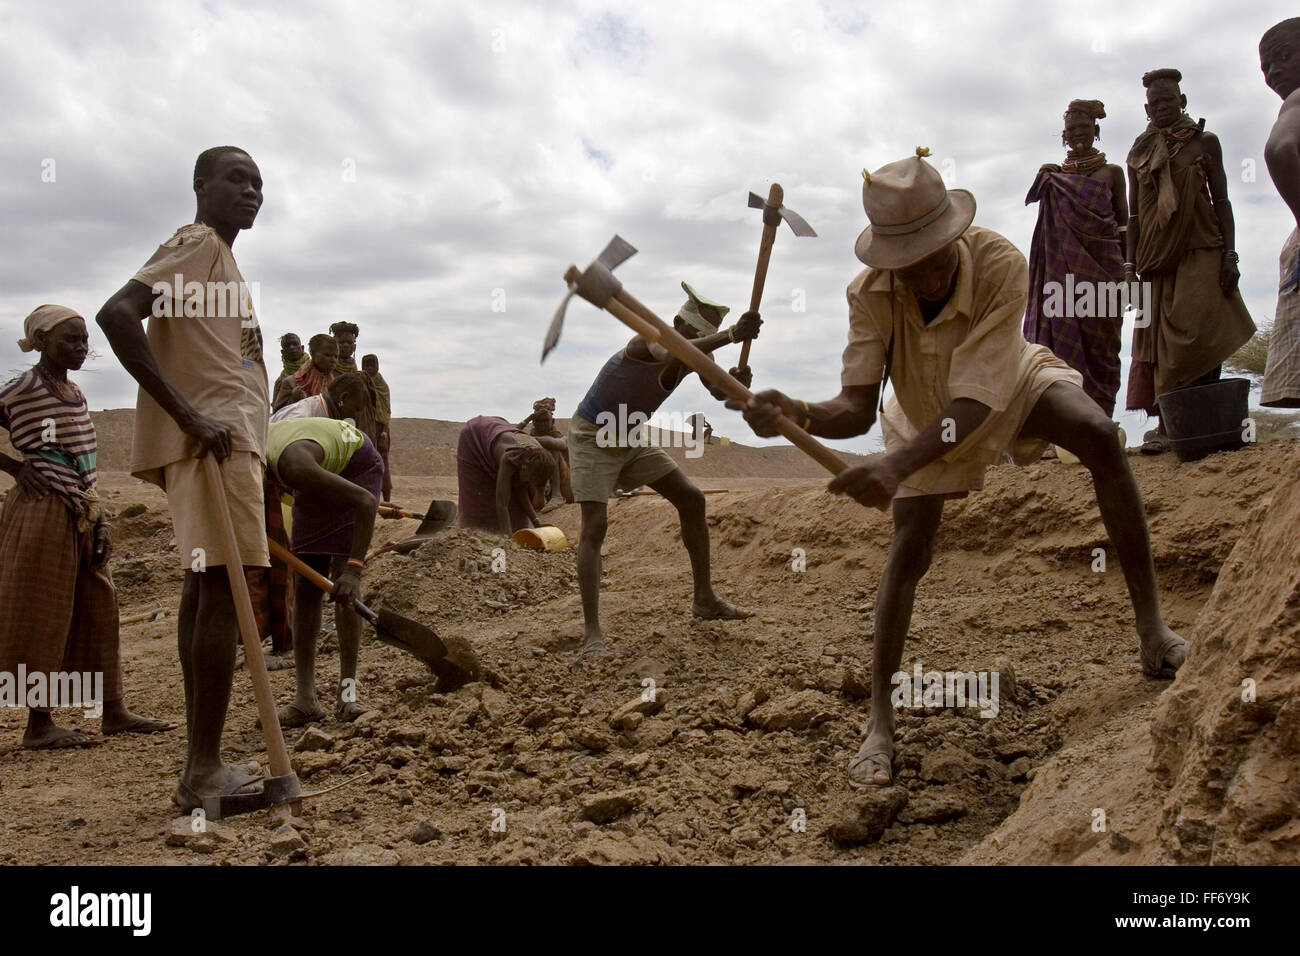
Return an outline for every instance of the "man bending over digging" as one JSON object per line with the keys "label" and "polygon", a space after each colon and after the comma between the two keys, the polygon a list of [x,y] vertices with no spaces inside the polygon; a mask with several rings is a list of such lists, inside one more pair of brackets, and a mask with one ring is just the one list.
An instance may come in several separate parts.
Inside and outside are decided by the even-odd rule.
{"label": "man bending over digging", "polygon": [[[293,490],[291,550],[315,570],[335,581],[331,597],[336,601],[335,622],[338,636],[340,679],[335,715],[340,721],[352,721],[367,710],[356,700],[355,683],[361,628],[360,617],[348,606],[360,596],[360,577],[372,533],[384,472],[382,459],[369,438],[350,423],[334,418],[291,418],[271,423],[267,443],[268,471],[282,488]],[[295,700],[279,710],[281,726],[298,727],[324,718],[315,689],[316,639],[319,631],[323,593],[301,575],[295,576],[294,632],[293,645],[297,679]]]}
{"label": "man bending over digging", "polygon": [[879,587],[874,624],[871,721],[867,737],[848,769],[854,783],[886,787],[893,779],[895,716],[891,706],[891,678],[899,668],[917,586],[929,566],[945,499],[982,488],[984,470],[1008,451],[1020,465],[1036,461],[1049,442],[1073,452],[1091,472],[1103,522],[1120,558],[1135,611],[1143,672],[1150,677],[1169,677],[1185,661],[1187,644],[1162,621],[1143,505],[1114,423],[1083,390],[1081,376],[1043,347],[1026,343],[1019,328],[1026,301],[1027,269],[1024,257],[1005,237],[972,224],[976,201],[965,189],[946,190],[941,175],[918,154],[864,175],[863,204],[871,223],[856,241],[856,256],[868,266],[849,286],[850,326],[839,396],[821,403],[798,402],[775,390],[761,392],[743,414],[758,436],[774,436],[779,415],[793,419],[814,435],[848,439],[871,429],[884,379],[892,374],[895,396],[884,409],[882,427],[887,453],[840,473],[828,487],[872,508],[893,507],[894,535]]}
{"label": "man bending over digging", "polygon": [[[636,337],[606,363],[570,421],[568,442],[573,493],[582,510],[577,565],[585,626],[583,658],[597,658],[606,654],[598,613],[602,546],[607,528],[607,499],[618,489],[629,490],[645,483],[673,504],[679,513],[682,538],[690,558],[694,582],[693,615],[706,619],[743,619],[754,613],[727,603],[713,592],[710,575],[709,539],[704,496],[663,449],[643,442],[645,425],[628,435],[626,444],[606,441],[602,427],[610,418],[623,425],[637,412],[647,421],[691,371],[660,346]],[[721,332],[717,329],[728,308],[698,296],[686,282],[681,283],[689,297],[674,319],[676,329],[706,355],[724,345],[757,337],[761,321],[757,313],[745,313],[735,325]]]}

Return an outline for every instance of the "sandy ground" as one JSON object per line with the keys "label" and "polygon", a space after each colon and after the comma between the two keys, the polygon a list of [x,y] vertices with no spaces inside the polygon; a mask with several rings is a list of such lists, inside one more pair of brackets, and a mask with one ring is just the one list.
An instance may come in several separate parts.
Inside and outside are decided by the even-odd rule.
{"label": "sandy ground", "polygon": [[[1002,673],[999,713],[989,720],[968,707],[901,711],[898,786],[883,798],[848,789],[844,771],[865,726],[872,608],[891,529],[887,517],[825,494],[821,478],[699,477],[700,487],[729,489],[708,498],[715,583],[721,595],[759,610],[749,622],[703,623],[690,618],[690,572],[670,505],[654,497],[612,503],[601,610],[613,656],[597,670],[574,667],[582,621],[571,551],[537,554],[477,533],[449,532],[410,556],[378,557],[365,572],[367,599],[472,641],[497,679],[443,694],[416,660],[371,640],[362,649],[361,698],[376,710],[351,726],[330,721],[286,735],[307,790],[347,784],[309,802],[298,833],[275,832],[266,812],[224,821],[206,839],[167,838],[177,814],[168,802],[183,760],[183,732],[114,739],[90,749],[37,753],[17,749],[25,711],[0,710],[0,859],[12,863],[524,863],[695,862],[949,863],[958,861],[1014,815],[1026,786],[1063,748],[1086,765],[1089,753],[1150,747],[1140,733],[1168,684],[1142,678],[1124,582],[1114,554],[1099,574],[1094,548],[1108,548],[1085,470],[1048,461],[1026,469],[994,468],[984,492],[948,506],[933,569],[920,588],[903,666]],[[1281,481],[1295,442],[1276,442],[1182,466],[1171,456],[1132,459],[1147,501],[1166,617],[1188,637],[1248,513]],[[120,473],[104,473],[103,488],[117,509],[143,503],[146,513],[118,520],[114,567],[124,616],[176,605],[181,573],[162,494]],[[129,705],[153,717],[184,718],[173,617],[123,626],[122,653]],[[232,759],[264,758],[247,672],[240,667],[224,741]],[[397,476],[395,498],[411,508],[455,493],[454,477]],[[323,693],[337,676],[337,659],[328,636],[319,671]],[[615,711],[640,699],[650,679],[658,692],[655,705],[626,718]],[[549,515],[573,540],[578,530],[577,507],[565,506]],[[415,521],[380,522],[375,543],[408,535]],[[1072,807],[1068,786],[1050,814],[1087,809],[1089,794],[1081,789]],[[290,699],[292,671],[271,673],[280,701]],[[96,724],[71,711],[66,722],[92,731]],[[495,548],[503,548],[505,569],[492,569]]]}

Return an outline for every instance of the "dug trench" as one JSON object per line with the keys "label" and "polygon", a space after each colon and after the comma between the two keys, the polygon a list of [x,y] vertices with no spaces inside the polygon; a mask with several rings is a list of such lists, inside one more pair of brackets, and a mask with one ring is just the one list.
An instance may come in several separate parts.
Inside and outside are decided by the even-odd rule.
{"label": "dug trench", "polygon": [[[0,861],[27,863],[837,863],[1070,862],[1109,847],[1147,859],[1181,859],[1158,829],[1117,812],[1111,835],[1092,829],[1102,780],[1078,769],[1107,758],[1132,804],[1160,801],[1176,767],[1160,778],[1149,769],[1152,715],[1172,685],[1141,676],[1127,590],[1099,519],[1088,472],[1056,462],[992,469],[984,491],[947,506],[932,569],[919,589],[902,669],[999,673],[998,713],[981,717],[979,706],[900,709],[896,786],[877,792],[850,789],[844,772],[866,726],[874,594],[891,535],[888,516],[828,495],[815,469],[759,479],[710,450],[695,471],[700,486],[729,489],[708,499],[714,582],[720,595],[758,611],[748,622],[699,622],[690,616],[690,575],[672,507],[655,496],[612,501],[600,603],[611,657],[598,668],[575,667],[582,623],[572,551],[527,552],[496,536],[454,529],[407,555],[383,554],[365,570],[366,600],[472,641],[492,677],[444,694],[421,663],[374,640],[363,646],[358,690],[372,711],[352,725],[330,721],[286,733],[296,768],[309,791],[344,785],[311,801],[298,824],[278,827],[266,812],[208,825],[202,834],[167,804],[184,756],[182,733],[119,739],[85,750],[39,753],[18,750],[24,711],[0,713]],[[1276,442],[1192,463],[1131,458],[1146,502],[1166,617],[1195,643],[1197,619],[1244,527],[1295,469],[1297,444]],[[183,717],[173,618],[181,575],[162,493],[110,472],[104,488],[119,512],[114,568],[126,621],[121,635],[129,704],[153,716]],[[265,761],[247,674],[240,670],[225,737],[230,757]],[[397,476],[403,502],[453,496],[453,477]],[[332,635],[324,636],[319,676],[322,693],[338,676]],[[547,516],[576,541],[578,508],[564,505]],[[412,533],[414,520],[379,523],[376,544]],[[271,673],[280,700],[289,699],[292,670]],[[1050,799],[1030,800],[1039,777],[1051,779]],[[90,729],[96,724],[73,712],[67,722]]]}

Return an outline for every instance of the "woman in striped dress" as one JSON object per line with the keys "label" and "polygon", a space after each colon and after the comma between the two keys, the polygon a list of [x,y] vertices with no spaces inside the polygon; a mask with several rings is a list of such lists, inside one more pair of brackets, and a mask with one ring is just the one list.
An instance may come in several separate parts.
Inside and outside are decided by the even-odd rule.
{"label": "woman in striped dress", "polygon": [[[0,698],[7,678],[10,702],[30,709],[22,746],[33,749],[81,746],[98,741],[96,737],[54,724],[51,708],[77,705],[90,715],[102,708],[101,733],[149,733],[172,729],[176,725],[135,715],[124,706],[119,655],[119,618],[115,589],[106,563],[111,549],[108,526],[97,495],[95,433],[83,394],[66,374],[81,367],[89,350],[85,319],[67,307],[44,304],[27,317],[21,349],[42,353],[37,365],[0,387],[0,427],[6,430],[19,459],[0,453],[0,468],[16,480],[0,508]],[[75,700],[65,700],[73,683],[56,675],[77,675]]]}

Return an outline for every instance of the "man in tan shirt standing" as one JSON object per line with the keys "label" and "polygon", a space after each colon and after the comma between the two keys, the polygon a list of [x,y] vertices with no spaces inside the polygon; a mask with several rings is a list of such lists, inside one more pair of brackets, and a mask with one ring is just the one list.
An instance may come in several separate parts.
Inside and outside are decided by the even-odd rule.
{"label": "man in tan shirt standing", "polygon": [[[188,756],[174,799],[187,812],[200,804],[203,796],[255,791],[259,777],[223,763],[219,747],[231,690],[238,634],[234,603],[223,564],[236,559],[247,569],[269,567],[262,488],[270,407],[261,332],[251,306],[251,295],[230,249],[240,230],[251,228],[262,203],[262,177],[248,153],[233,147],[216,147],[199,154],[192,179],[198,207],[193,224],[182,226],[102,308],[97,318],[119,360],[139,384],[131,474],[161,486],[167,494],[180,559],[185,575],[178,618],[179,648],[186,697]],[[211,452],[221,466],[240,555],[223,554],[201,459]]]}
{"label": "man in tan shirt standing", "polygon": [[945,500],[982,488],[984,470],[1008,451],[1020,465],[1036,460],[1050,442],[1075,453],[1092,474],[1104,524],[1120,558],[1136,614],[1142,666],[1148,676],[1171,676],[1186,657],[1186,643],[1162,622],[1142,501],[1114,424],[1083,391],[1081,376],[1043,347],[1026,343],[1020,330],[1027,292],[1027,266],[1023,255],[1003,236],[972,225],[976,202],[967,190],[947,190],[939,173],[922,158],[929,151],[918,148],[917,155],[864,175],[863,203],[871,223],[856,243],[856,254],[868,267],[849,285],[850,325],[839,396],[820,403],[797,401],[774,389],[760,393],[743,413],[757,434],[772,437],[778,417],[785,414],[814,435],[838,439],[864,434],[872,427],[884,379],[892,377],[895,395],[883,410],[882,427],[887,453],[837,475],[828,488],[874,508],[893,508],[894,534],[875,606],[871,720],[868,735],[848,769],[852,782],[883,787],[893,781],[895,717],[892,707],[892,679],[899,667],[917,585],[929,567]]}

